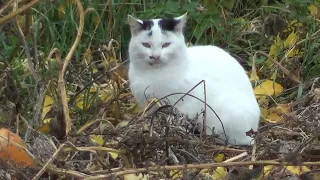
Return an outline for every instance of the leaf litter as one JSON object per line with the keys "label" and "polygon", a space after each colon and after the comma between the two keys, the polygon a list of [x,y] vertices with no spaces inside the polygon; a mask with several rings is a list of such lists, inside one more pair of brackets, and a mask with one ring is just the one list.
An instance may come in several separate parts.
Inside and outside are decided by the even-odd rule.
{"label": "leaf litter", "polygon": [[[310,91],[303,98],[289,106],[288,104],[281,104],[267,109],[269,120],[263,122],[258,132],[254,132],[255,138],[255,161],[270,160],[277,162],[290,162],[294,165],[287,166],[265,165],[254,165],[251,169],[247,166],[210,167],[211,163],[223,163],[227,160],[237,156],[245,151],[249,155],[235,160],[241,162],[251,161],[253,151],[253,147],[228,147],[217,143],[216,137],[212,136],[206,137],[193,132],[196,130],[190,119],[169,105],[160,106],[154,99],[150,103],[150,110],[140,110],[137,115],[126,115],[128,118],[115,123],[113,118],[102,118],[90,121],[77,132],[73,132],[64,143],[66,146],[52,162],[53,166],[49,168],[48,172],[57,172],[60,168],[69,171],[75,171],[93,177],[101,176],[116,179],[115,173],[123,172],[124,179],[170,178],[175,179],[211,179],[230,178],[245,179],[249,177],[256,179],[264,179],[268,177],[276,177],[280,178],[291,177],[301,177],[312,172],[312,166],[298,166],[305,161],[309,161],[318,155],[320,149],[318,137],[320,133],[319,121],[320,115],[320,79],[316,79],[309,86]],[[54,139],[47,139],[36,131],[32,131],[34,141],[29,143],[31,147],[29,148],[39,162],[44,163],[50,160],[62,143]],[[185,164],[208,164],[207,168],[193,168],[182,170],[170,170],[168,174],[163,171],[150,171],[147,167],[168,166],[177,166]],[[283,91],[272,89],[281,85],[271,86],[271,81],[262,85],[266,91],[259,90],[259,95],[263,94],[267,97],[277,95]],[[132,97],[121,100],[122,105],[130,109],[129,104],[133,103]],[[145,168],[145,170],[134,173],[125,173],[128,168],[138,169]],[[51,98],[46,97],[47,102],[43,103],[46,108],[55,101]],[[182,121],[188,119],[188,123]],[[48,112],[45,108],[43,112]],[[278,120],[281,116],[282,121]]]}

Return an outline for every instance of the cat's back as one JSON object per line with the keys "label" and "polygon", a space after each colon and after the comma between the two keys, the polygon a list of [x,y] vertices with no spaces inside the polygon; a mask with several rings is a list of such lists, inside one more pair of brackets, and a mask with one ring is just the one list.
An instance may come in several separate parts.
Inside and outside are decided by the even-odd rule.
{"label": "cat's back", "polygon": [[234,66],[239,67],[240,64],[227,52],[221,48],[216,46],[210,45],[206,45],[208,46],[193,46],[188,48],[188,55],[192,63],[201,65],[199,64],[213,65],[218,68],[220,69],[221,66]]}
{"label": "cat's back", "polygon": [[244,69],[237,60],[224,50],[216,46],[208,45],[210,46],[194,46],[188,48],[188,56],[190,61],[190,65],[189,67],[195,70],[204,77],[213,78],[217,81],[223,81],[223,84],[233,83],[236,81],[241,82],[248,86],[249,81]]}

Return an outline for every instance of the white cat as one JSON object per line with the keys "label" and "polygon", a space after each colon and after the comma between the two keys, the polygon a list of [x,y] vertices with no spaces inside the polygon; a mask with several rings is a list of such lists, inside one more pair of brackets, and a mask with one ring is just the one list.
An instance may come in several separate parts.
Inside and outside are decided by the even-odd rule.
{"label": "white cat", "polygon": [[[252,129],[256,131],[258,127],[260,116],[260,110],[251,85],[250,81],[243,68],[230,54],[216,46],[201,46],[187,47],[185,41],[183,30],[187,21],[187,14],[170,19],[159,19],[143,20],[137,19],[129,15],[127,20],[131,30],[131,40],[129,46],[129,55],[130,65],[128,74],[130,83],[134,96],[142,106],[146,103],[146,98],[151,98],[155,97],[159,99],[173,93],[186,93],[201,81],[205,79],[207,104],[215,111],[222,121],[225,131],[217,117],[207,106],[206,129],[207,134],[212,134],[212,128],[221,138],[225,138],[224,131],[228,138],[229,143],[235,145],[250,145],[252,138],[246,135],[246,132]],[[190,118],[195,116],[204,109],[204,103],[190,96],[187,96],[175,106],[182,112],[188,114]],[[190,94],[204,100],[204,90],[203,83],[194,89]],[[183,94],[169,96],[168,99],[172,106]],[[202,124],[203,119],[199,118],[198,123]]]}

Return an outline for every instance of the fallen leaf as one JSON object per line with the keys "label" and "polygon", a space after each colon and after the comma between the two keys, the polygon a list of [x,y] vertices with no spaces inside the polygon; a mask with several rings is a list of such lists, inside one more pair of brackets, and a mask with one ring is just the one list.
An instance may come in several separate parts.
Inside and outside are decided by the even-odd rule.
{"label": "fallen leaf", "polygon": [[114,152],[108,152],[111,157],[115,160],[118,158],[119,154]]}
{"label": "fallen leaf", "polygon": [[[310,171],[310,169],[308,167],[304,166],[288,166],[282,167],[271,165],[266,165],[268,166],[264,166],[263,172],[258,178],[259,180],[263,180],[266,179],[267,175],[268,177],[271,171],[273,172],[275,169],[278,173],[279,172],[284,169],[288,170],[291,173],[295,175],[299,175]],[[272,175],[269,176],[272,176],[273,174],[272,172]],[[274,168],[279,168],[277,169]]]}
{"label": "fallen leaf", "polygon": [[258,178],[260,180],[266,179],[264,178],[269,175],[270,171],[273,169],[274,165],[266,165],[265,167],[264,165],[263,172]]}
{"label": "fallen leaf", "polygon": [[283,120],[283,115],[289,113],[291,108],[290,104],[279,104],[275,107],[270,107],[272,108],[268,109],[268,115],[266,119],[268,122],[275,123],[279,122]]}
{"label": "fallen leaf", "polygon": [[[93,96],[95,92],[96,94],[97,88],[98,87],[94,87],[94,86],[90,88],[89,92],[82,92],[82,93],[78,95],[75,101],[76,101],[76,106],[81,109],[88,108],[92,105],[94,101]],[[84,94],[86,93],[86,95]]]}
{"label": "fallen leaf", "polygon": [[310,170],[308,167],[304,166],[287,166],[286,168],[292,173],[296,175],[299,175],[306,172],[309,172]]}
{"label": "fallen leaf", "polygon": [[109,84],[107,85],[102,84],[101,86],[100,84],[99,94],[99,98],[103,101],[107,101],[111,100],[114,96],[115,92],[115,90],[113,86]]}
{"label": "fallen leaf", "polygon": [[269,52],[269,56],[271,57],[275,57],[280,51],[283,45],[283,42],[279,35],[275,38],[275,39],[273,44],[271,46]]}
{"label": "fallen leaf", "polygon": [[262,84],[257,86],[254,90],[254,92],[258,99],[261,96],[265,95],[270,96],[274,95],[278,95],[283,91],[283,87],[279,84],[270,80],[267,80],[262,83]]}
{"label": "fallen leaf", "polygon": [[227,172],[226,168],[222,167],[217,167],[214,171],[213,175],[211,176],[215,179],[222,179],[226,177]]}
{"label": "fallen leaf", "polygon": [[52,98],[50,96],[46,95],[44,101],[42,113],[42,117],[43,121],[46,115],[51,109],[54,102]]}
{"label": "fallen leaf", "polygon": [[26,151],[27,147],[24,141],[16,134],[7,129],[1,127],[0,132],[0,158],[4,161],[8,161],[12,164],[15,164],[19,166],[26,166],[34,168],[36,165],[34,158]]}
{"label": "fallen leaf", "polygon": [[170,173],[169,172],[171,178],[173,179],[182,178],[183,176],[183,172],[180,170],[171,170]]}
{"label": "fallen leaf", "polygon": [[266,119],[267,118],[269,113],[267,108],[260,108],[261,114],[260,116],[264,119]]}
{"label": "fallen leaf", "polygon": [[100,135],[92,135],[90,136],[92,141],[97,144],[102,146],[104,144],[104,140],[102,136]]}
{"label": "fallen leaf", "polygon": [[220,153],[214,158],[215,162],[222,162],[224,160],[225,156],[223,153]]}
{"label": "fallen leaf", "polygon": [[287,57],[293,57],[297,55],[301,54],[300,50],[295,48],[291,48],[293,49],[290,49],[288,55],[287,53]]}
{"label": "fallen leaf", "polygon": [[298,39],[298,37],[294,31],[293,30],[284,42],[284,47],[287,48],[291,47],[295,45]]}
{"label": "fallen leaf", "polygon": [[310,11],[311,15],[315,16],[316,15],[318,14],[318,10],[317,6],[316,6],[312,4],[313,5],[308,6],[308,10]]}

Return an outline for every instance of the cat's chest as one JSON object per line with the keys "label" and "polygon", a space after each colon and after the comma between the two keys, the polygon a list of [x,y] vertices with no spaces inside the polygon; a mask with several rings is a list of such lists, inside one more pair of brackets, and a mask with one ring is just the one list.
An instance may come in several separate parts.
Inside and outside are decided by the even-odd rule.
{"label": "cat's chest", "polygon": [[177,76],[177,74],[171,73],[167,73],[165,74],[153,74],[145,75],[142,79],[142,75],[139,76],[141,77],[136,76],[132,76],[130,79],[130,83],[134,94],[137,97],[141,100],[146,98],[161,98],[167,96],[171,101],[176,100],[178,96],[182,96],[180,95],[176,96],[170,94],[181,93],[185,93],[189,91],[192,87],[192,79],[191,79],[186,76]]}

